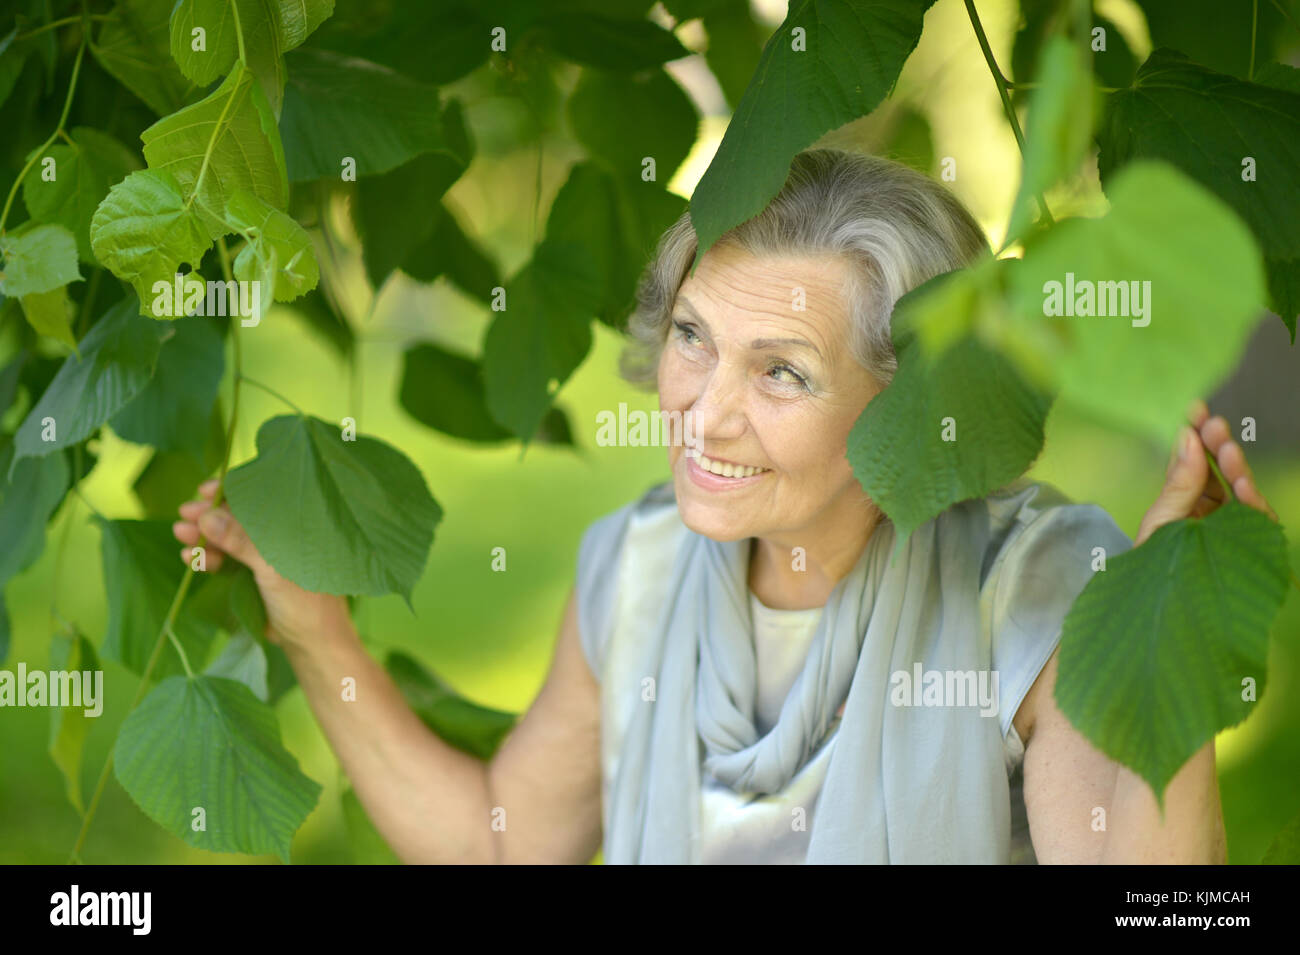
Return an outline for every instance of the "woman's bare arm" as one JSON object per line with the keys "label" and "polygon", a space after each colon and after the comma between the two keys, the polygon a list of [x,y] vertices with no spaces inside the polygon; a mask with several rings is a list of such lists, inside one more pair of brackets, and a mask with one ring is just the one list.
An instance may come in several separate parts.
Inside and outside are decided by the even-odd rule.
{"label": "woman's bare arm", "polygon": [[[579,642],[575,596],[570,593],[549,675],[537,698],[488,763],[445,743],[415,715],[388,674],[367,652],[356,633],[342,598],[305,592],[267,566],[228,509],[211,510],[214,481],[200,489],[209,500],[184,505],[174,531],[183,544],[196,544],[201,533],[208,539],[208,569],[216,570],[226,553],[251,567],[268,611],[268,637],[284,649],[316,718],[375,827],[403,861],[434,863],[588,862],[599,847],[601,831],[599,686],[588,667]],[[355,679],[355,699],[344,699],[344,679]]]}

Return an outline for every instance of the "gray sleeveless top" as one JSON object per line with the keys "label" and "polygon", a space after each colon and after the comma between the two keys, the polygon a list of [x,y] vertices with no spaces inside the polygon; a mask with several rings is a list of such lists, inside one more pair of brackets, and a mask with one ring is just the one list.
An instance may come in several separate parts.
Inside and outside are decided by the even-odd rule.
{"label": "gray sleeveless top", "polygon": [[[1133,545],[1104,510],[1094,505],[1072,504],[1051,486],[1023,480],[988,497],[957,506],[978,511],[987,528],[982,553],[969,555],[978,562],[979,595],[969,608],[988,647],[989,665],[999,676],[997,723],[1006,782],[1001,824],[987,827],[1006,834],[1002,850],[970,858],[1013,863],[1034,863],[1022,793],[1023,746],[1011,722],[1021,702],[1058,643],[1064,615],[1088,578],[1092,547],[1103,546],[1110,557]],[[577,586],[579,630],[585,656],[601,687],[602,789],[607,861],[661,861],[647,851],[611,860],[610,833],[629,820],[610,817],[620,803],[610,793],[617,784],[649,787],[647,767],[627,763],[646,757],[624,740],[644,697],[608,689],[644,684],[644,644],[654,640],[664,604],[672,601],[673,566],[695,535],[680,522],[671,484],[663,484],[592,524],[584,534],[578,557]],[[693,861],[704,863],[802,863],[811,860],[809,849],[818,816],[818,801],[841,733],[838,714],[778,791],[748,792],[702,770],[697,788],[687,789],[696,808]],[[806,638],[820,612],[767,612],[768,619],[793,623],[792,639]],[[888,862],[924,858],[925,846],[910,847],[894,844],[916,828],[889,830]],[[949,786],[954,799],[960,799],[963,781],[939,767],[931,786]],[[942,843],[948,835],[930,832],[917,841]],[[760,736],[774,729],[752,711]],[[746,697],[750,711],[762,709],[752,692]],[[892,732],[887,722],[877,732]]]}

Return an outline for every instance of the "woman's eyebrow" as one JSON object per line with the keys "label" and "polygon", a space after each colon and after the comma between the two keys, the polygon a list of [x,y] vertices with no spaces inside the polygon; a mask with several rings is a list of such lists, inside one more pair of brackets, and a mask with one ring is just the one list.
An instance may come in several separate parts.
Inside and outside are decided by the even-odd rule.
{"label": "woman's eyebrow", "polygon": [[[751,350],[759,350],[780,345],[791,345],[800,346],[811,349],[820,359],[821,353],[815,344],[804,339],[796,338],[761,338],[751,341],[750,346]],[[692,318],[699,322],[706,333],[711,332],[708,323],[689,301],[683,297],[679,297],[676,304],[689,314]]]}

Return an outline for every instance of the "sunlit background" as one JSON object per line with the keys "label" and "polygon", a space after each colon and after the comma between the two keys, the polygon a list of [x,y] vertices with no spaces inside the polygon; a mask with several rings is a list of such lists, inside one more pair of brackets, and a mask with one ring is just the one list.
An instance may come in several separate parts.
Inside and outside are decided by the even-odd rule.
{"label": "sunlit background", "polygon": [[[414,655],[474,701],[517,712],[525,710],[543,682],[573,575],[578,540],[588,524],[668,477],[665,449],[596,447],[596,414],[627,402],[632,408],[655,409],[654,396],[633,390],[615,375],[620,336],[596,322],[594,350],[558,396],[574,427],[577,449],[509,444],[487,448],[442,436],[413,421],[397,403],[402,349],[420,339],[476,355],[491,313],[442,280],[427,287],[396,273],[376,296],[369,290],[353,246],[346,266],[348,310],[361,338],[355,371],[283,308],[243,335],[245,370],[325,420],[355,417],[361,429],[395,445],[416,461],[445,513],[410,612],[398,597],[361,600],[356,622],[376,654],[396,647]],[[908,108],[929,119],[933,175],[942,157],[954,157],[958,176],[950,185],[999,245],[1019,175],[1019,156],[960,0],[938,0],[889,105],[823,140],[869,147]],[[522,104],[495,94],[483,68],[445,90],[463,100],[479,153],[448,197],[509,275],[528,258],[548,207],[581,150],[562,127],[543,139],[543,149],[501,149],[530,118]],[[1250,721],[1218,738],[1220,772],[1232,862],[1257,862],[1269,839],[1300,807],[1300,594],[1293,586],[1274,631],[1270,684]],[[39,562],[13,582],[8,592],[16,642],[8,665],[47,666],[54,609],[99,642],[106,616],[99,536],[84,505],[68,497]],[[1290,533],[1292,566],[1300,567],[1300,451],[1295,427],[1300,359],[1276,318],[1264,320],[1237,376],[1210,405],[1233,421],[1250,414],[1263,423],[1290,419],[1291,433],[1261,427],[1260,442],[1246,449],[1261,487]],[[80,824],[64,795],[62,779],[46,754],[49,711],[15,708],[6,713],[0,754],[0,862],[64,862]],[[1048,423],[1046,449],[1030,475],[1107,509],[1131,537],[1162,481],[1168,450],[1055,412]],[[343,779],[300,691],[294,689],[279,706],[286,745],[324,790],[317,808],[294,840],[296,862],[346,862],[376,858],[351,840],[339,803]],[[87,862],[273,862],[190,849],[145,818],[115,782],[108,787],[83,854]],[[700,55],[668,66],[704,114],[698,143],[670,187],[689,198],[727,127],[726,101]],[[142,516],[130,487],[150,454],[105,432],[99,465],[82,486],[86,499],[113,518]],[[137,685],[136,677],[112,663],[106,665],[107,706],[86,740],[82,787],[88,794]],[[285,409],[263,392],[245,389],[233,461],[252,457],[257,424]],[[1008,59],[1018,5],[980,0],[981,15],[999,60]],[[1102,3],[1141,63],[1151,48],[1144,19],[1132,2]],[[1074,183],[1048,194],[1057,215],[1097,211],[1100,193]],[[785,17],[785,3],[763,0],[753,7],[770,32]],[[692,51],[708,44],[698,20],[677,30]],[[491,551],[506,548],[507,572],[490,570]],[[579,70],[569,66],[559,79],[571,89]],[[337,224],[347,230],[346,210],[336,209]]]}

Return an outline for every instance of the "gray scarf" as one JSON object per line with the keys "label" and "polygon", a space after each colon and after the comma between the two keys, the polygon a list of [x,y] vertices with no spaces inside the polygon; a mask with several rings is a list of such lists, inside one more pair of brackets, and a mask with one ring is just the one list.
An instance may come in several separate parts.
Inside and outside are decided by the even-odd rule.
{"label": "gray scarf", "polygon": [[778,724],[760,739],[753,722],[756,682],[747,579],[752,540],[723,543],[689,532],[676,556],[654,640],[637,650],[643,673],[654,678],[654,700],[635,708],[625,736],[607,807],[607,863],[698,863],[701,768],[738,792],[777,793],[820,746],[841,703],[845,707],[810,833],[807,863],[1006,863],[1010,824],[1009,793],[997,716],[981,716],[978,706],[907,706],[891,703],[891,675],[920,663],[924,671],[988,671],[992,651],[979,623],[980,564],[989,539],[989,514],[979,501],[957,505],[914,532],[891,563],[894,527],[879,524],[853,570],[835,586],[824,608],[804,667],[785,702]]}

